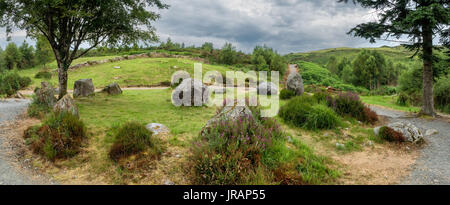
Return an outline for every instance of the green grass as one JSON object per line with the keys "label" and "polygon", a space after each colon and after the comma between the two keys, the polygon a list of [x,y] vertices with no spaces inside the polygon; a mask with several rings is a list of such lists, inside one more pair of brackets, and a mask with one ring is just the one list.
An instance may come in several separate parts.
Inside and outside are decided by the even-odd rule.
{"label": "green grass", "polygon": [[160,123],[165,125],[170,129],[172,134],[177,135],[197,136],[201,129],[206,123],[215,113],[216,109],[213,107],[174,107],[171,101],[171,89],[165,90],[126,91],[122,95],[114,96],[109,96],[98,94],[94,97],[80,99],[76,101],[79,108],[80,115],[89,128],[100,129],[108,129],[118,123],[123,123],[132,120],[144,123]]}
{"label": "green grass", "polygon": [[[81,79],[88,78],[92,78],[95,88],[101,88],[113,82],[117,82],[121,87],[140,86],[150,86],[158,85],[163,82],[170,82],[173,73],[179,70],[183,70],[189,72],[193,77],[195,61],[186,59],[166,58],[139,58],[141,59],[126,60],[118,62],[108,63],[91,66],[69,71],[68,89],[72,89],[75,81]],[[31,77],[33,80],[33,87],[39,86],[41,79],[34,79],[34,75],[40,71],[40,67],[31,69],[20,71],[22,75]],[[221,66],[203,64],[203,75],[208,71],[217,71],[225,75],[226,71],[230,71],[231,69]],[[57,85],[57,73],[53,71],[53,77],[50,81],[52,84]],[[95,58],[84,58],[84,61],[91,60],[108,59],[112,57],[99,57]],[[122,69],[114,69],[115,66],[120,66]],[[173,68],[177,65],[177,69]]]}
{"label": "green grass", "polygon": [[397,97],[395,96],[361,96],[361,99],[364,103],[372,105],[377,105],[389,108],[396,110],[410,112],[419,112],[420,110],[420,108],[419,107],[407,106],[401,106],[396,104]]}

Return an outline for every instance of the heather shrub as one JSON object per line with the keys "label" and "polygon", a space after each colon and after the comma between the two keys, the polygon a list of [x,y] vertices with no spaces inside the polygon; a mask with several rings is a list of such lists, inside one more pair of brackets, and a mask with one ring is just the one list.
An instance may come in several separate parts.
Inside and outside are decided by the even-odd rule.
{"label": "heather shrub", "polygon": [[342,116],[349,116],[355,118],[360,121],[373,124],[378,120],[376,113],[372,111],[367,107],[362,102],[357,94],[349,92],[345,93],[341,93],[334,97],[328,96],[328,105],[337,113]]}
{"label": "heather shrub", "polygon": [[286,100],[290,99],[295,96],[296,96],[296,93],[294,91],[286,89],[284,89],[280,91],[280,99],[282,100]]}
{"label": "heather shrub", "polygon": [[314,93],[313,97],[316,101],[320,103],[324,102],[327,103],[328,101],[331,97],[331,96],[328,92],[324,91],[322,91]]}
{"label": "heather shrub", "polygon": [[17,72],[11,71],[2,71],[4,72],[0,72],[0,95],[5,95],[9,96],[13,95],[19,90],[28,87],[32,82],[30,78],[26,77],[21,77]]}
{"label": "heather shrub", "polygon": [[197,142],[194,148],[194,154],[192,158],[193,167],[195,175],[194,182],[198,184],[235,185],[244,184],[254,180],[258,170],[264,170],[263,166],[261,162],[262,157],[267,148],[271,145],[273,140],[284,136],[276,122],[271,119],[255,116],[253,117],[250,116],[246,117],[241,117],[235,121],[225,121],[227,120],[218,121],[202,131],[201,141]]}
{"label": "heather shrub", "polygon": [[381,138],[387,141],[392,142],[405,142],[406,140],[406,138],[400,133],[396,131],[391,128],[385,126],[381,128],[380,129],[379,134]]}
{"label": "heather shrub", "polygon": [[120,159],[145,151],[149,152],[151,158],[159,158],[163,151],[158,140],[152,137],[153,133],[147,129],[144,125],[136,122],[127,122],[120,127],[114,130],[114,141],[112,146],[109,152],[109,157],[116,162],[119,162]]}
{"label": "heather shrub", "polygon": [[312,106],[310,111],[307,115],[307,119],[305,125],[304,123],[304,127],[311,130],[324,129],[333,129],[339,125],[339,118],[333,110],[326,106],[321,104],[317,104],[317,105]]}
{"label": "heather shrub", "polygon": [[63,112],[61,113],[52,113],[44,122],[41,126],[35,126],[30,128],[25,131],[24,136],[28,145],[30,146],[33,152],[42,155],[48,159],[53,161],[59,159],[69,158],[75,156],[79,151],[83,141],[86,137],[86,129],[83,122],[75,116],[70,113]]}

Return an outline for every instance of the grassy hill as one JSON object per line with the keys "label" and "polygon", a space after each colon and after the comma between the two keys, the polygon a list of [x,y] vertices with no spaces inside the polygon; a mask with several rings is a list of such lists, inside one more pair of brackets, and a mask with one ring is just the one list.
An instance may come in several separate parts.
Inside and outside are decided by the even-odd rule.
{"label": "grassy hill", "polygon": [[[116,82],[123,87],[142,86],[154,86],[169,82],[173,73],[179,70],[184,70],[193,75],[195,61],[181,58],[141,58],[139,59],[127,60],[84,67],[74,70],[69,70],[68,89],[72,89],[75,81],[80,79],[91,78],[93,81],[96,88],[101,88],[111,83]],[[54,69],[52,72],[52,77],[50,80],[38,79],[33,78],[41,69],[41,67],[37,67],[31,69],[21,70],[19,74],[32,78],[33,82],[32,87],[38,87],[41,81],[49,81],[56,86],[58,81],[57,77],[57,73]],[[230,68],[222,66],[203,64],[203,74],[209,71],[218,71],[224,75],[226,71],[232,70]],[[103,57],[96,57],[82,58],[73,63],[73,65],[90,60],[112,59],[115,56],[105,56]],[[56,62],[49,64],[50,68],[56,69]],[[115,69],[116,66],[120,66],[120,69]]]}
{"label": "grassy hill", "polygon": [[415,53],[408,50],[401,46],[395,47],[388,47],[384,47],[376,48],[335,48],[327,49],[316,51],[301,53],[289,54],[286,56],[289,62],[295,62],[300,60],[302,61],[313,62],[322,66],[326,65],[331,56],[335,56],[337,59],[341,59],[346,56],[351,61],[356,58],[359,53],[363,50],[375,50],[383,54],[386,58],[391,60],[396,63],[412,64],[417,63],[421,63],[418,57],[411,59],[410,57]]}

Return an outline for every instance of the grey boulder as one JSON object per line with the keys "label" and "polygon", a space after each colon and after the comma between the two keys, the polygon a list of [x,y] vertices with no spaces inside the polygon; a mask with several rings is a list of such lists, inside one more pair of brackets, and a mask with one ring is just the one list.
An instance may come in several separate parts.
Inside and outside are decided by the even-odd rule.
{"label": "grey boulder", "polygon": [[209,97],[210,93],[209,88],[200,82],[200,81],[192,79],[193,78],[190,78],[183,80],[181,84],[173,91],[172,96],[172,103],[176,106],[202,106],[209,103]]}
{"label": "grey boulder", "polygon": [[288,76],[288,78],[286,84],[287,89],[290,90],[294,91],[297,95],[302,95],[304,92],[304,86],[303,82],[302,77],[299,73],[293,73]]}
{"label": "grey boulder", "polygon": [[80,79],[82,80],[77,80],[74,84],[74,90],[73,94],[74,98],[81,97],[87,97],[95,93],[95,88],[93,84],[92,79]]}
{"label": "grey boulder", "polygon": [[79,117],[79,112],[74,100],[71,98],[69,94],[67,94],[62,98],[54,105],[53,110],[56,112],[67,112],[72,114],[75,116]]}
{"label": "grey boulder", "polygon": [[122,89],[120,87],[117,83],[113,83],[109,85],[104,88],[103,91],[104,92],[108,93],[110,95],[118,95],[123,93]]}
{"label": "grey boulder", "polygon": [[400,133],[405,137],[407,141],[414,143],[419,142],[417,141],[423,140],[423,135],[422,133],[417,127],[410,123],[402,122],[395,122],[397,123],[392,123],[387,126],[387,127],[391,128],[396,131]]}

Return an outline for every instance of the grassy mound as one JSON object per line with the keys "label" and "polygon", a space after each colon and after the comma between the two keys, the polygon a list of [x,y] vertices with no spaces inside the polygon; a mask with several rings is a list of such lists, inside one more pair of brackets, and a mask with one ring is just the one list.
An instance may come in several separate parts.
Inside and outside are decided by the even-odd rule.
{"label": "grassy mound", "polygon": [[75,156],[79,151],[83,141],[86,137],[86,129],[84,123],[70,113],[52,113],[44,122],[41,126],[35,126],[30,128],[25,131],[24,137],[31,148],[36,153],[42,155],[48,159],[53,161],[59,159],[69,158]]}
{"label": "grassy mound", "polygon": [[331,109],[324,105],[318,104],[318,100],[316,98],[308,96],[299,96],[301,97],[296,97],[289,101],[287,104],[280,108],[279,115],[286,122],[298,127],[304,128],[312,130],[323,129],[332,129],[336,128],[339,124],[340,120],[338,116]]}
{"label": "grassy mound", "polygon": [[332,108],[339,114],[343,116],[349,116],[355,118],[360,121],[367,123],[374,124],[379,120],[377,114],[364,105],[357,94],[349,92],[341,93],[334,97],[330,96],[328,98],[328,105]]}
{"label": "grassy mound", "polygon": [[280,99],[283,100],[287,100],[292,98],[297,95],[296,94],[294,91],[286,89],[282,89],[280,92]]}
{"label": "grassy mound", "polygon": [[152,158],[158,158],[162,152],[161,148],[156,140],[152,138],[152,131],[147,130],[145,126],[139,123],[135,122],[128,122],[119,127],[115,135],[114,142],[109,152],[109,157],[116,162],[117,162],[122,158],[145,151],[149,151]]}

